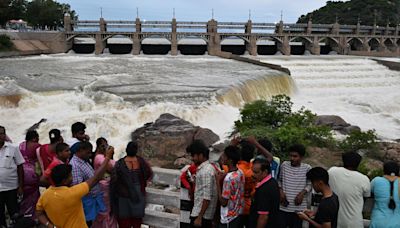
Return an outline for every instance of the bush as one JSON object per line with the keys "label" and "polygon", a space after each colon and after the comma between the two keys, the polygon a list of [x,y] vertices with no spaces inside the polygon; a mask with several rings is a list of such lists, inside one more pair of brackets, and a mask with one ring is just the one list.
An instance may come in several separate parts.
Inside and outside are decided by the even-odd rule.
{"label": "bush", "polygon": [[378,150],[377,136],[374,130],[369,130],[365,132],[361,131],[353,131],[348,135],[346,139],[339,143],[339,148],[343,150],[345,152],[356,152],[360,150],[366,150],[370,155],[375,154]]}
{"label": "bush", "polygon": [[245,136],[253,135],[257,138],[262,138],[266,137],[272,141],[277,155],[283,157],[287,157],[287,150],[291,145],[299,143],[308,146],[318,146],[322,147],[327,146],[334,145],[334,142],[332,134],[329,128],[324,126],[317,126],[313,124],[317,115],[303,108],[296,112],[292,112],[292,106],[293,104],[288,96],[284,95],[273,96],[270,101],[256,101],[245,105],[240,111],[241,119],[235,122],[235,130],[240,132],[242,136],[247,137]]}
{"label": "bush", "polygon": [[11,41],[10,37],[9,37],[6,35],[0,35],[0,50],[11,50],[13,46],[13,43]]}

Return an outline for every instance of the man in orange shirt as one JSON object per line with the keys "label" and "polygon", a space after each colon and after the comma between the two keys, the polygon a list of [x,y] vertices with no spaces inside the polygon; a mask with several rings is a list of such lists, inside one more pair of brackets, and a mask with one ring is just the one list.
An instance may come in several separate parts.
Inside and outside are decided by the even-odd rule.
{"label": "man in orange shirt", "polygon": [[78,227],[83,228],[87,228],[82,202],[82,197],[88,194],[91,188],[96,185],[99,180],[101,180],[108,167],[108,164],[114,153],[114,148],[110,147],[106,154],[106,158],[100,167],[95,173],[94,176],[86,181],[71,187],[69,187],[72,182],[72,167],[69,165],[61,164],[53,168],[51,175],[51,177],[55,185],[46,190],[40,198],[36,207],[36,213],[40,223],[48,227],[55,228],[53,227],[73,228]]}

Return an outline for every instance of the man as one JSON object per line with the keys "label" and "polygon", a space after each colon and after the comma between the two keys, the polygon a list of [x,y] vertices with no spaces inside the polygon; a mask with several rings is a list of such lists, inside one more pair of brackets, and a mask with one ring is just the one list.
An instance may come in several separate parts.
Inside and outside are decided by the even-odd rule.
{"label": "man", "polygon": [[328,171],[330,179],[329,183],[333,191],[338,195],[340,203],[338,217],[338,227],[343,228],[363,228],[363,220],[362,211],[364,202],[363,197],[370,197],[370,183],[368,177],[358,172],[357,169],[361,161],[361,156],[354,152],[350,152],[342,154],[342,158],[344,167],[331,167]]}
{"label": "man", "polygon": [[[310,223],[310,227],[321,228],[337,228],[337,222],[339,206],[339,201],[337,196],[331,189],[329,185],[329,176],[327,171],[323,168],[319,167],[315,167],[310,170],[307,174],[307,179],[311,181],[314,189],[317,193],[322,193],[323,196],[320,202],[316,213],[312,211],[307,210],[298,213],[299,218],[306,221]],[[314,219],[311,218],[314,217]]]}
{"label": "man", "polygon": [[68,144],[64,143],[60,143],[56,145],[56,156],[53,160],[49,165],[43,174],[43,175],[40,179],[41,186],[47,187],[51,184],[54,185],[54,183],[51,179],[51,173],[53,168],[60,164],[68,164],[70,156],[70,150]]}
{"label": "man", "polygon": [[280,217],[281,227],[300,228],[302,227],[302,220],[298,217],[296,212],[305,210],[307,206],[305,198],[311,189],[311,183],[306,177],[307,172],[311,169],[311,166],[301,162],[305,154],[305,146],[298,144],[289,147],[289,153],[290,161],[286,161],[282,163],[278,181],[280,189],[280,198],[281,202],[280,211]]}
{"label": "man", "polygon": [[278,227],[279,199],[279,189],[277,181],[271,176],[271,171],[270,164],[264,159],[258,158],[253,161],[253,178],[257,183],[255,192],[251,206],[249,224],[249,228],[273,228]]}
{"label": "man", "polygon": [[202,227],[207,228],[212,227],[212,220],[213,220],[218,200],[217,195],[216,183],[215,174],[215,168],[210,164],[209,160],[209,150],[202,140],[194,140],[192,144],[188,146],[187,151],[191,154],[193,162],[197,165],[197,169],[195,181],[194,204],[191,214],[191,227]]}
{"label": "man", "polygon": [[[92,153],[93,147],[90,142],[80,142],[77,149],[76,154],[71,158],[70,164],[72,167],[72,175],[73,179],[72,181],[72,185],[76,185],[86,181],[94,176],[94,170],[89,162]],[[86,219],[89,227],[94,220],[95,220],[99,212],[105,212],[106,208],[103,199],[103,195],[99,186],[95,184],[88,195],[82,198],[83,205]]]}
{"label": "man", "polygon": [[95,186],[99,180],[101,180],[108,166],[108,164],[114,153],[114,150],[111,146],[107,151],[105,160],[100,167],[92,177],[81,183],[71,187],[69,187],[72,182],[72,167],[69,165],[61,164],[53,168],[51,175],[51,177],[54,182],[55,186],[52,186],[43,193],[38,202],[36,208],[36,213],[41,224],[45,225],[45,227],[55,227],[72,228],[79,227],[83,228],[88,227],[85,221],[85,217],[82,202],[82,197],[89,193],[89,190]]}
{"label": "man", "polygon": [[23,185],[24,177],[23,166],[22,166],[25,161],[18,147],[14,146],[8,142],[6,142],[6,129],[2,126],[0,126],[0,193],[0,227],[5,226],[6,228],[5,206],[7,206],[7,210],[11,218],[15,217],[18,212],[18,208],[17,201],[18,195],[22,196],[23,192]]}
{"label": "man", "polygon": [[257,149],[257,156],[262,156],[266,158],[270,163],[271,169],[271,174],[273,178],[277,180],[278,178],[280,166],[280,158],[276,156],[273,156],[272,152],[273,150],[273,146],[271,142],[271,141],[266,138],[262,138],[255,142],[253,142]]}
{"label": "man", "polygon": [[251,161],[254,157],[254,153],[255,149],[253,145],[249,143],[241,143],[241,150],[240,148],[241,155],[241,159],[238,163],[238,168],[243,172],[245,177],[244,194],[245,204],[243,212],[241,216],[242,225],[248,227],[249,218],[252,196],[253,191],[254,193],[256,183],[255,182],[253,178],[252,164]]}
{"label": "man", "polygon": [[[224,165],[227,165],[228,171],[223,179],[224,174],[217,175],[217,188],[219,201],[221,205],[220,210],[220,228],[236,228],[243,227],[240,219],[241,219],[240,215],[242,214],[244,206],[244,190],[245,178],[243,172],[237,168],[237,164],[240,158],[240,152],[238,147],[234,146],[226,147],[222,156],[222,160],[224,161]],[[220,181],[223,177],[222,191],[220,185]]]}
{"label": "man", "polygon": [[79,142],[88,141],[90,140],[89,136],[85,134],[86,125],[84,123],[80,122],[75,122],[77,123],[72,124],[71,129],[72,134],[72,138],[70,139],[66,142],[70,147],[71,155],[71,159],[76,152],[77,151]]}

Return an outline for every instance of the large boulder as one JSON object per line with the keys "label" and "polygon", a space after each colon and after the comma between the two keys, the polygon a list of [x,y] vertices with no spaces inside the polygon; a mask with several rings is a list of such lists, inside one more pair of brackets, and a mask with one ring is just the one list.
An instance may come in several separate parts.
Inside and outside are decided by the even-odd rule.
{"label": "large boulder", "polygon": [[149,160],[151,165],[169,168],[179,168],[174,165],[174,161],[179,160],[175,164],[181,166],[183,161],[188,162],[190,161],[186,159],[180,159],[179,158],[184,158],[186,154],[186,147],[196,139],[200,139],[204,141],[207,146],[210,146],[219,140],[219,136],[210,130],[196,126],[191,123],[173,115],[167,113],[162,115],[153,123],[147,123],[142,127],[135,130],[132,134],[132,140],[136,140],[138,142],[140,155]]}
{"label": "large boulder", "polygon": [[383,156],[383,160],[386,161],[394,161],[398,163],[400,163],[400,143],[383,142],[379,143],[380,151],[380,152]]}
{"label": "large boulder", "polygon": [[346,127],[350,126],[344,119],[339,116],[333,115],[318,115],[315,121],[316,126],[317,125],[319,125],[331,127],[333,130],[337,130],[337,129]]}

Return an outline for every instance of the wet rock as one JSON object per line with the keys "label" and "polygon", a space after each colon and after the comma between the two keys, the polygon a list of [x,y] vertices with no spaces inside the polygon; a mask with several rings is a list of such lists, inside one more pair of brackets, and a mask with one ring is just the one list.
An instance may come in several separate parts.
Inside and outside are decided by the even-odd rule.
{"label": "wet rock", "polygon": [[394,161],[398,163],[400,163],[400,143],[382,142],[383,143],[379,143],[380,152],[383,156],[383,160],[386,161]]}
{"label": "wet rock", "polygon": [[[182,158],[186,155],[186,147],[195,139],[202,139],[209,146],[210,146],[219,140],[219,136],[214,133],[210,130],[196,126],[189,122],[173,115],[167,113],[162,115],[153,123],[147,123],[142,127],[137,129],[131,134],[132,140],[137,140],[139,147],[139,154],[150,161],[151,165],[169,168],[177,168],[174,163],[179,158]],[[183,163],[183,159],[179,160]]]}
{"label": "wet rock", "polygon": [[318,115],[315,121],[316,126],[317,125],[326,126],[330,127],[334,130],[342,129],[342,128],[350,126],[346,121],[339,116],[333,115]]}
{"label": "wet rock", "polygon": [[340,133],[348,135],[349,134],[352,132],[356,131],[360,132],[361,130],[361,128],[357,126],[351,125],[352,126],[345,127],[339,130]]}

